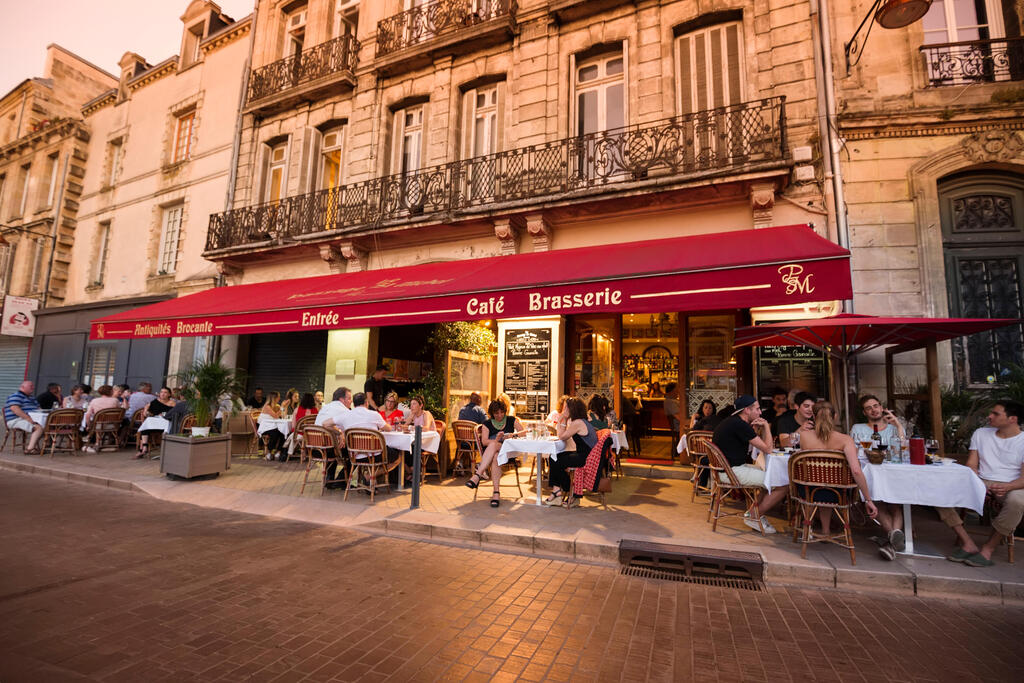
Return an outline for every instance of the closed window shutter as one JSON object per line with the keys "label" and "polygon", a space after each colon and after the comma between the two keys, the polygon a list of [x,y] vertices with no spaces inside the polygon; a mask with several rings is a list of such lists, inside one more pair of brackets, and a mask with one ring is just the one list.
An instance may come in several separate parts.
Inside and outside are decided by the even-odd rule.
{"label": "closed window shutter", "polygon": [[393,175],[401,172],[401,163],[402,157],[405,109],[400,109],[395,112],[393,116],[392,134],[391,141],[391,155],[390,166],[388,172]]}
{"label": "closed window shutter", "polygon": [[739,23],[721,25],[687,34],[677,39],[678,48],[680,105],[682,115],[743,102],[742,67],[742,49]]}
{"label": "closed window shutter", "polygon": [[503,151],[504,147],[504,140],[503,136],[504,132],[505,101],[506,95],[506,81],[501,81],[497,83],[497,93],[496,106],[497,110],[494,134],[494,143],[493,148],[495,152]]}
{"label": "closed window shutter", "polygon": [[460,159],[468,159],[472,157],[472,141],[475,110],[476,89],[472,89],[463,94],[463,104],[461,113],[460,132]]}

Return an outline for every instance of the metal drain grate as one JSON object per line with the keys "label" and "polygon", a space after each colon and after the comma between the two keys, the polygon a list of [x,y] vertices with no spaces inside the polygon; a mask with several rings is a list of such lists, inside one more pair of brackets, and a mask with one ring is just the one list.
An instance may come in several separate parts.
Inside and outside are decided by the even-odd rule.
{"label": "metal drain grate", "polygon": [[760,581],[748,578],[694,574],[687,575],[684,571],[669,569],[657,569],[640,566],[623,566],[620,574],[631,576],[681,582],[709,586],[756,591],[761,591],[763,587]]}

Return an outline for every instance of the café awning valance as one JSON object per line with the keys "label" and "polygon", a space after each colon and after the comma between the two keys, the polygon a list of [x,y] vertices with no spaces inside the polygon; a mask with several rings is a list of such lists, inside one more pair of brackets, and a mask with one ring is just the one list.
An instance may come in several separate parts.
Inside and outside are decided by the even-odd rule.
{"label": "caf\u00e9 awning valance", "polygon": [[381,326],[450,321],[552,315],[710,310],[843,299],[852,297],[848,251],[817,235],[809,225],[796,225],[445,262],[216,288],[96,319],[91,324],[90,339],[115,339],[242,334]]}

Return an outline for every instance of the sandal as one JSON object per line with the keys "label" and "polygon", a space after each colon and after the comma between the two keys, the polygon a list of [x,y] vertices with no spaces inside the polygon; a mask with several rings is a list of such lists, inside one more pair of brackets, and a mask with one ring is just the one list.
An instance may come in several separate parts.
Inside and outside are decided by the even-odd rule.
{"label": "sandal", "polygon": [[544,505],[549,506],[557,506],[562,504],[563,500],[563,492],[560,491],[556,493],[553,492],[551,496],[543,500]]}
{"label": "sandal", "polygon": [[24,452],[25,455],[40,455],[41,451],[38,447],[36,448],[30,449],[26,449]]}
{"label": "sandal", "polygon": [[[471,489],[477,489],[481,479],[479,474],[474,473],[465,483],[465,486]],[[473,480],[473,477],[476,477],[476,481]]]}
{"label": "sandal", "polygon": [[490,507],[494,508],[498,508],[500,504],[500,492],[494,492],[490,500]]}

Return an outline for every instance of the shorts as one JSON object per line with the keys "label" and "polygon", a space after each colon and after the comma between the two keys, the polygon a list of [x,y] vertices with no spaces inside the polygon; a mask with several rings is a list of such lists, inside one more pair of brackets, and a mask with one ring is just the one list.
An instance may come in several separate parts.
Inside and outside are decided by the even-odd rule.
{"label": "shorts", "polygon": [[[741,486],[756,486],[765,488],[765,471],[752,464],[745,464],[739,466],[733,467],[732,470]],[[720,473],[719,476],[723,483],[729,483],[727,477],[724,473]]]}
{"label": "shorts", "polygon": [[23,418],[17,418],[14,420],[6,423],[8,430],[15,429],[30,433],[39,426]]}
{"label": "shorts", "polygon": [[[839,504],[839,497],[835,490],[820,488],[816,488],[813,492],[812,502],[832,504]],[[797,485],[797,494],[806,501],[811,488],[804,485]]]}

